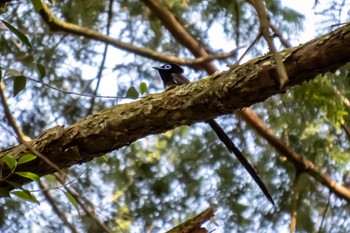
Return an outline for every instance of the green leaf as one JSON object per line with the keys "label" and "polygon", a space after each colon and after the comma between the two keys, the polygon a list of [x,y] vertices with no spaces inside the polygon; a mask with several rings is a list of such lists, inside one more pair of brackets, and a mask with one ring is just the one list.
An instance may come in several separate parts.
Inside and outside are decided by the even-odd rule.
{"label": "green leaf", "polygon": [[109,159],[109,156],[106,154],[102,156],[101,156],[106,163]]}
{"label": "green leaf", "polygon": [[24,34],[14,27],[9,23],[4,20],[1,20],[11,32],[15,34],[21,41],[29,47],[32,48],[32,46],[29,40]]}
{"label": "green leaf", "polygon": [[28,190],[23,189],[22,191],[12,191],[11,194],[13,194],[18,197],[26,201],[27,201],[39,204],[39,202],[36,198],[36,197],[31,194]]}
{"label": "green leaf", "polygon": [[79,213],[79,208],[78,203],[74,197],[68,192],[63,191],[65,195],[69,201],[77,210]]}
{"label": "green leaf", "polygon": [[34,62],[34,63],[36,66],[39,73],[40,79],[43,79],[45,77],[46,73],[46,71],[44,66],[38,63]]}
{"label": "green leaf", "polygon": [[57,181],[54,175],[50,174],[49,174],[45,176],[45,180],[47,184],[51,187],[54,186],[58,186],[59,183]]}
{"label": "green leaf", "polygon": [[18,159],[17,163],[20,164],[26,163],[31,161],[37,158],[37,156],[32,154],[26,154],[22,156]]}
{"label": "green leaf", "polygon": [[0,198],[3,197],[10,197],[10,191],[8,189],[4,188],[0,188]]}
{"label": "green leaf", "polygon": [[39,12],[43,7],[41,1],[42,0],[31,0],[32,3],[36,12]]}
{"label": "green leaf", "polygon": [[16,182],[7,180],[3,180],[12,186],[16,188],[18,188],[22,186],[22,185]]}
{"label": "green leaf", "polygon": [[139,97],[139,94],[135,87],[133,87],[133,86],[129,88],[126,95],[127,98],[136,99]]}
{"label": "green leaf", "polygon": [[16,159],[12,156],[10,155],[6,155],[3,159],[3,160],[5,163],[10,169],[11,170],[15,167],[17,163]]}
{"label": "green leaf", "polygon": [[141,82],[139,88],[139,89],[142,96],[147,90],[147,84],[145,82]]}
{"label": "green leaf", "polygon": [[56,1],[54,0],[49,0],[49,1],[52,5],[52,7],[54,7],[56,3]]}
{"label": "green leaf", "polygon": [[2,3],[0,3],[0,15],[6,13],[8,11],[6,2]]}
{"label": "green leaf", "polygon": [[28,178],[34,181],[38,181],[40,178],[37,174],[30,172],[13,172],[16,174],[23,177]]}
{"label": "green leaf", "polygon": [[26,84],[26,77],[24,76],[16,76],[14,79],[13,91],[13,95],[15,96],[21,91],[25,88]]}

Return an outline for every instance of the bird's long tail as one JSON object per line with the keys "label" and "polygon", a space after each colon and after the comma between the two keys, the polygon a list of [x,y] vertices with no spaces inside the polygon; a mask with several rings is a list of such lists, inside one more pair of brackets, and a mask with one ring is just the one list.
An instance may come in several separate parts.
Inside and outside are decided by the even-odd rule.
{"label": "bird's long tail", "polygon": [[274,202],[267,188],[257,173],[257,172],[254,168],[232,141],[220,126],[215,120],[211,119],[205,123],[208,123],[215,132],[219,138],[225,145],[229,151],[233,153],[244,167],[250,175],[255,181],[261,190],[265,195],[270,202],[274,205]]}

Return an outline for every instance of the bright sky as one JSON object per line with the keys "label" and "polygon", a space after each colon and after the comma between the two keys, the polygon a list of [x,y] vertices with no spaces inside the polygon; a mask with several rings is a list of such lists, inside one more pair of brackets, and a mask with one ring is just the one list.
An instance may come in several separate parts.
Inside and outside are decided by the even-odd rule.
{"label": "bright sky", "polygon": [[314,1],[301,0],[287,1],[282,1],[282,4],[299,12],[305,16],[304,25],[304,33],[302,33],[300,37],[296,41],[292,41],[292,44],[295,45],[302,43],[304,43],[314,38],[315,38],[316,34],[315,27],[315,21],[316,23],[318,19],[319,21],[319,16],[315,16],[313,8],[314,4]]}

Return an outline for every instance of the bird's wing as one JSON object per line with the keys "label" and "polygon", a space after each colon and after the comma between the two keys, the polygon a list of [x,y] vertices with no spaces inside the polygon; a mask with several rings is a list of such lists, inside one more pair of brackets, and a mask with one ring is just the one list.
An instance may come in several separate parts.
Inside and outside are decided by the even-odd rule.
{"label": "bird's wing", "polygon": [[187,78],[180,74],[176,73],[171,73],[172,78],[175,84],[177,85],[181,85],[186,84],[190,82]]}

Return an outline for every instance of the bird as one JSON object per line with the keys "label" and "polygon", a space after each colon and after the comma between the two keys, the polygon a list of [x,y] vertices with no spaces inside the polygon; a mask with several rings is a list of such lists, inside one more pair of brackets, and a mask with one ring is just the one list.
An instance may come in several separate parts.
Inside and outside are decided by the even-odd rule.
{"label": "bird", "polygon": [[[239,161],[250,175],[259,187],[269,201],[274,205],[274,201],[265,185],[262,181],[256,170],[229,137],[217,122],[213,118],[206,121],[214,131],[218,137],[224,144],[229,151],[234,154]],[[178,65],[173,63],[169,63],[158,67],[151,67],[158,71],[159,75],[162,80],[165,91],[175,88],[174,87],[190,83],[189,79],[188,79],[183,75],[184,69]]]}

